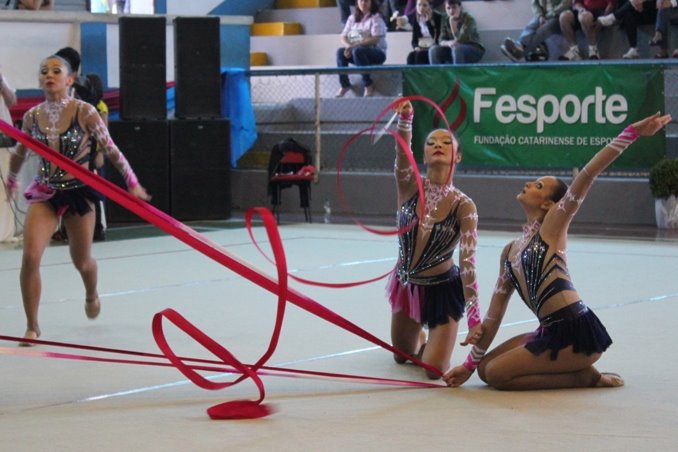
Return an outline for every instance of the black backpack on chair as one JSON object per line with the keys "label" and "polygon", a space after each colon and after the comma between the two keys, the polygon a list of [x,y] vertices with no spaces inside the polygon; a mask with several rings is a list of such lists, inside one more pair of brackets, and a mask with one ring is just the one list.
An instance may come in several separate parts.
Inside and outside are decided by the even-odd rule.
{"label": "black backpack on chair", "polygon": [[309,148],[290,137],[285,139],[274,145],[271,151],[268,167],[268,186],[267,191],[268,195],[272,197],[272,204],[277,205],[279,200],[275,199],[276,195],[275,191],[272,188],[271,179],[274,175],[287,173],[291,171],[295,171],[295,168],[288,167],[280,162],[285,153],[290,152],[301,152],[304,156],[304,165],[309,165],[313,162]]}

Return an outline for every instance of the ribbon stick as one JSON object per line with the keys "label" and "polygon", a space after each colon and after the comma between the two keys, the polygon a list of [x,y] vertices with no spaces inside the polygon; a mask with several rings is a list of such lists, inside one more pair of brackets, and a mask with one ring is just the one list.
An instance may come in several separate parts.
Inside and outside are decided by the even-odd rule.
{"label": "ribbon stick", "polygon": [[383,127],[381,130],[374,135],[372,141],[372,145],[376,144],[387,132],[399,114],[398,112],[395,112],[389,120]]}
{"label": "ribbon stick", "polygon": [[[203,254],[264,289],[315,315],[412,362],[435,374],[442,374],[435,368],[426,364],[416,357],[408,355],[325,307],[309,297],[293,289],[286,289],[286,276],[279,275],[278,280],[231,254],[227,250],[170,216],[142,200],[131,195],[121,188],[102,178],[0,119],[0,130],[55,164],[98,191],[108,198]],[[190,373],[188,369],[182,367],[181,361],[172,353],[162,334],[161,319],[166,318],[185,331],[220,358],[230,359],[228,352],[171,310],[165,310],[156,314],[153,320],[153,330],[155,339],[159,346],[180,371]],[[263,385],[260,389],[260,398],[257,402],[245,401],[236,401],[230,407],[221,405],[213,408],[218,418],[230,418],[229,408],[235,408],[235,417],[259,417],[266,414],[264,409],[252,407],[263,401]],[[278,247],[283,248],[277,227],[267,229],[271,243]],[[269,348],[262,358],[252,367],[259,368],[272,352],[277,342],[274,331]],[[265,222],[275,221],[267,208],[257,208],[258,212],[269,212],[261,214]],[[279,301],[277,322],[282,320],[283,303]],[[278,253],[278,259],[285,256],[281,249],[274,249],[274,255]],[[242,368],[244,374],[238,381],[253,374]]]}

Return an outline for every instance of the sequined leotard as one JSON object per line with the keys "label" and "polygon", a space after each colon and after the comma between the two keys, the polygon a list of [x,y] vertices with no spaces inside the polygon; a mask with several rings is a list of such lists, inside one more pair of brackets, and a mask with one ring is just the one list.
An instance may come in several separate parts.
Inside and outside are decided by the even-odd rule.
{"label": "sequined leotard", "polygon": [[539,314],[546,303],[555,295],[564,291],[575,290],[570,278],[565,260],[557,251],[547,259],[549,246],[537,231],[521,249],[514,262],[509,259],[510,251],[504,263],[505,273],[522,299],[540,320],[540,326],[528,339],[524,346],[536,356],[548,350],[551,359],[556,360],[561,349],[571,346],[574,353],[602,353],[611,345],[612,341],[605,328],[595,314],[580,300],[544,315]]}
{"label": "sequined leotard", "polygon": [[505,263],[505,269],[513,285],[524,302],[540,319],[539,312],[546,302],[553,296],[565,290],[575,290],[570,280],[565,260],[556,252],[545,262],[549,247],[537,231],[519,254],[519,262],[524,280],[525,293],[518,276],[514,271],[511,261],[507,256]]}
{"label": "sequined leotard", "polygon": [[[79,112],[76,112],[68,129],[59,135],[59,153],[79,164],[83,164],[89,161],[89,152],[84,152],[76,161],[75,158],[82,152],[83,140],[86,134],[77,120]],[[52,175],[52,162],[42,157],[38,177],[40,182],[49,185],[52,189],[65,190],[82,187],[85,184],[75,178],[65,178],[67,172],[60,167],[56,167]],[[30,134],[39,141],[49,146],[47,134],[41,131],[37,121],[34,115]],[[89,146],[89,142],[84,144]]]}
{"label": "sequined leotard", "polygon": [[[475,227],[475,209],[469,205],[470,199],[454,187],[450,186],[442,190],[443,196],[451,196],[450,212],[438,222],[433,216],[427,214],[423,221],[419,218],[417,211],[419,196],[415,194],[402,204],[398,212],[398,223],[404,232],[399,235],[399,258],[387,286],[387,294],[394,313],[403,312],[411,318],[431,328],[448,322],[450,318],[457,321],[464,315],[464,311],[469,309],[468,322],[479,323],[479,310],[477,304],[477,284],[473,265],[474,261],[476,233]],[[462,268],[456,265],[446,268],[442,264],[451,261],[453,252],[459,243]],[[469,230],[465,230],[464,221],[470,222]],[[431,271],[439,266],[443,268],[439,272]],[[465,214],[463,208],[469,208]],[[428,187],[428,181],[424,185]]]}
{"label": "sequined leotard", "polygon": [[397,275],[402,284],[413,282],[417,284],[434,284],[441,279],[426,277],[417,277],[417,275],[442,263],[451,258],[454,250],[460,238],[460,227],[457,217],[457,212],[460,202],[454,208],[442,221],[434,223],[423,249],[417,261],[414,262],[415,250],[419,228],[419,219],[417,214],[418,194],[415,194],[400,207],[399,214],[399,228],[404,229],[409,226],[415,225],[399,236],[399,257],[397,269]]}

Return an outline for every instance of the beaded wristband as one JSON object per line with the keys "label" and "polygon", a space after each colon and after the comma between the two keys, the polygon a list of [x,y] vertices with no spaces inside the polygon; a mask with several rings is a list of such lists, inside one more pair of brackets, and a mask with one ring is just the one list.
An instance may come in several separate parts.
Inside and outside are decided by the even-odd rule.
{"label": "beaded wristband", "polygon": [[607,145],[615,151],[620,154],[631,144],[640,136],[633,126],[634,125],[629,125],[614,139]]}
{"label": "beaded wristband", "polygon": [[412,129],[412,125],[414,114],[413,110],[409,113],[404,113],[402,112],[399,114],[397,126],[398,130],[406,132],[410,132]]}
{"label": "beaded wristband", "polygon": [[477,368],[485,354],[487,350],[474,345],[471,351],[468,355],[465,361],[462,365],[468,370],[472,372]]}

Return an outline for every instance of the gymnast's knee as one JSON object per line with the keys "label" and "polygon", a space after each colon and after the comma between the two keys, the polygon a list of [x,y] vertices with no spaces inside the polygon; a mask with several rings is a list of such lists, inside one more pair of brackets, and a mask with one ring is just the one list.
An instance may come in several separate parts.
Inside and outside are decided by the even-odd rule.
{"label": "gymnast's knee", "polygon": [[509,381],[501,372],[493,368],[494,366],[489,365],[483,367],[482,371],[479,370],[478,374],[482,381],[493,388],[499,390],[503,390],[507,389]]}

